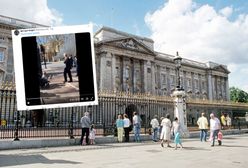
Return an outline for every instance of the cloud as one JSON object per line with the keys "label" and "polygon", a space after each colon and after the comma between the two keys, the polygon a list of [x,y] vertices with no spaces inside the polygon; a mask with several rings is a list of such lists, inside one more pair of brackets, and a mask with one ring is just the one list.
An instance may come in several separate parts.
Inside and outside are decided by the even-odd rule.
{"label": "cloud", "polygon": [[[242,65],[248,66],[248,55],[247,57],[248,49],[248,14],[242,14],[231,20],[229,19],[235,10],[233,7],[229,6],[223,8],[218,11],[213,7],[207,4],[203,5],[197,4],[191,0],[168,0],[163,7],[158,9],[152,13],[147,13],[145,17],[145,21],[152,33],[151,37],[155,42],[155,50],[166,53],[175,55],[177,50],[182,57],[202,62],[206,62],[211,61],[232,66],[232,68]],[[229,80],[231,85],[232,83],[231,78]],[[237,75],[242,78],[241,74]]]}
{"label": "cloud", "polygon": [[49,9],[47,4],[47,0],[20,0],[16,1],[12,0],[1,0],[0,5],[1,16],[2,15],[3,15],[27,21],[33,22],[50,26],[54,26],[61,25],[63,20],[62,18],[62,14],[57,11],[54,9]]}

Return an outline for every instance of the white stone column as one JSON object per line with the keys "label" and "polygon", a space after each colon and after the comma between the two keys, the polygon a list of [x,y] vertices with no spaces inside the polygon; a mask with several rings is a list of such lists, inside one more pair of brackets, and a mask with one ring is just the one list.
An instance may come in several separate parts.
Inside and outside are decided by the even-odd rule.
{"label": "white stone column", "polygon": [[186,135],[186,136],[190,135],[188,133],[187,124],[186,111],[185,92],[184,90],[175,90],[172,95],[174,98],[174,117],[177,117],[180,124],[180,127],[181,125],[183,131]]}
{"label": "white stone column", "polygon": [[226,89],[225,87],[226,91],[226,97],[227,101],[230,101],[230,97],[229,88],[229,84],[228,77],[226,77],[225,79]]}
{"label": "white stone column", "polygon": [[209,100],[213,100],[213,92],[212,83],[213,85],[212,80],[212,75],[209,71],[207,75],[208,75],[207,79],[208,77],[208,96]]}

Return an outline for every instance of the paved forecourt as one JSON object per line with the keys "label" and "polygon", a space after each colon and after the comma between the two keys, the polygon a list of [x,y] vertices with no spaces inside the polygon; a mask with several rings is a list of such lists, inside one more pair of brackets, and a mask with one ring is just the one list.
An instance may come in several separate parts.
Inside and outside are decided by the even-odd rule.
{"label": "paved forecourt", "polygon": [[210,147],[210,142],[201,142],[197,139],[183,139],[184,148],[182,149],[174,150],[174,148],[162,148],[159,143],[150,142],[132,143],[116,143],[87,146],[74,146],[46,148],[32,149],[6,150],[0,151],[0,167],[23,168],[42,168],[46,167],[55,168],[80,168],[84,167],[91,168],[114,168],[118,167],[125,168],[148,168],[181,167],[189,167],[193,168],[196,167],[207,168],[211,167],[238,168],[246,168],[248,165],[248,134],[244,134],[242,135],[235,135],[225,136],[223,142],[223,146]]}

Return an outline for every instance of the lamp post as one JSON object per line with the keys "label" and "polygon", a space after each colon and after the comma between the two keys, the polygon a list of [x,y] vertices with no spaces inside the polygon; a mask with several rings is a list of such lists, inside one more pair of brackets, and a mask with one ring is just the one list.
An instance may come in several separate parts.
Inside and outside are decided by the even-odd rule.
{"label": "lamp post", "polygon": [[186,113],[186,109],[185,92],[182,86],[181,87],[180,75],[180,71],[182,59],[177,52],[176,55],[176,56],[173,60],[175,64],[176,68],[177,85],[174,91],[173,92],[172,96],[174,97],[174,117],[177,117],[180,124],[182,128],[182,129],[186,134],[188,136],[187,124]]}
{"label": "lamp post", "polygon": [[177,82],[176,90],[183,90],[183,89],[180,82],[180,71],[182,59],[179,55],[177,51],[176,55],[177,54],[175,58],[173,60],[176,66],[176,70]]}

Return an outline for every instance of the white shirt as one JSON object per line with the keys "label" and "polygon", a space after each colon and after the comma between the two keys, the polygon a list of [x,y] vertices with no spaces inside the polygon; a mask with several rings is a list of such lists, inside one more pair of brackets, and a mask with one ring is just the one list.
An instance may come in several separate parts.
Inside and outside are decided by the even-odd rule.
{"label": "white shirt", "polygon": [[124,128],[128,128],[130,125],[130,120],[128,118],[124,118],[123,122],[124,120]]}
{"label": "white shirt", "polygon": [[133,124],[135,125],[136,124],[140,124],[141,120],[141,119],[138,115],[134,115],[133,118]]}
{"label": "white shirt", "polygon": [[214,119],[210,119],[210,130],[216,130],[220,129],[220,120],[219,119],[215,117]]}
{"label": "white shirt", "polygon": [[157,119],[155,118],[153,119],[152,119],[150,123],[153,129],[154,128],[158,128],[159,127],[159,123]]}

